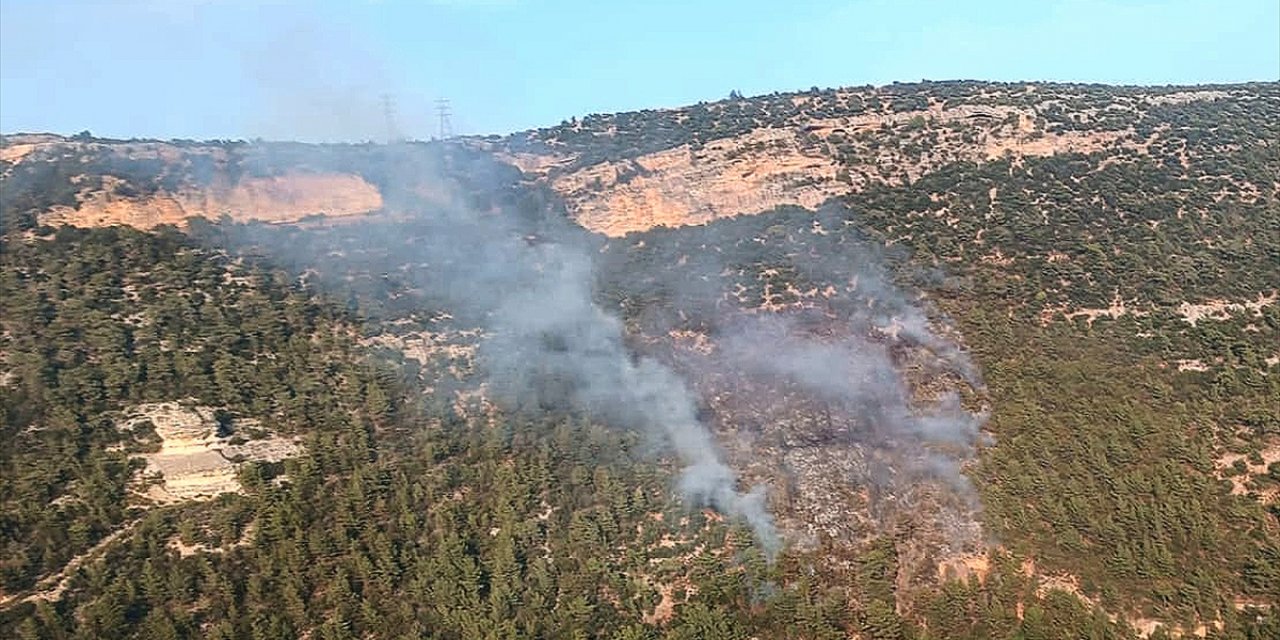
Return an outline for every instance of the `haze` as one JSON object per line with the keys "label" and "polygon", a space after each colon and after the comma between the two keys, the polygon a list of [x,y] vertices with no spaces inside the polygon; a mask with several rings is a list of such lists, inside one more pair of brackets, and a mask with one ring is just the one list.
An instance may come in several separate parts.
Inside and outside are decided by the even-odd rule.
{"label": "haze", "polygon": [[408,137],[427,138],[437,133],[432,101],[441,96],[452,100],[454,132],[476,134],[552,125],[572,115],[677,105],[721,98],[735,90],[748,95],[809,87],[930,79],[1044,80],[1150,84],[1274,80],[1280,77],[1280,4],[1270,0],[1149,2],[1062,1],[1029,3],[999,0],[981,3],[897,2],[762,2],[646,3],[623,7],[585,2],[466,1],[273,4],[210,0],[83,2],[8,1],[0,9],[0,129],[167,138],[381,139],[386,133],[380,95],[394,96],[398,126]]}

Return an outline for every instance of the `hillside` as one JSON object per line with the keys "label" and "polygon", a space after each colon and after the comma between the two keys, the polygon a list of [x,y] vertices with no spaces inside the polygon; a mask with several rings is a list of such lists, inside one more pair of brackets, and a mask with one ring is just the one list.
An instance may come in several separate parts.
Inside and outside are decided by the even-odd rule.
{"label": "hillside", "polygon": [[544,177],[568,201],[573,217],[589,229],[613,236],[657,226],[698,224],[721,217],[763,212],[780,205],[814,206],[835,195],[861,193],[873,187],[909,184],[958,163],[980,164],[1006,158],[1017,164],[1027,158],[1099,154],[1118,162],[1171,159],[1196,172],[1196,178],[1215,181],[1209,192],[1266,198],[1270,176],[1216,174],[1201,160],[1241,144],[1234,152],[1257,154],[1275,135],[1276,85],[1143,88],[1090,85],[1002,84],[960,81],[826,90],[729,100],[672,110],[589,116],[553,127],[510,136],[494,145],[525,171]]}
{"label": "hillside", "polygon": [[670,110],[589,116],[510,136],[390,145],[129,141],[14,134],[0,144],[6,308],[0,354],[5,421],[0,627],[27,634],[250,637],[606,637],[1117,638],[1175,636],[1270,638],[1280,627],[1280,85],[1129,87],[962,81],[822,90],[727,100]]}

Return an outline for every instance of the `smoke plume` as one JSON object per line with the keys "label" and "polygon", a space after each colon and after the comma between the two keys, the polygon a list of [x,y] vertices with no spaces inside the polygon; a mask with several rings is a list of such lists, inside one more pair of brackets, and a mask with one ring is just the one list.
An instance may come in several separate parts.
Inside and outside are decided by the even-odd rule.
{"label": "smoke plume", "polygon": [[[782,211],[770,220],[742,220],[683,230],[675,249],[654,250],[682,264],[661,277],[667,310],[645,311],[646,334],[691,329],[710,338],[705,355],[680,355],[681,369],[690,371],[702,392],[722,395],[730,430],[740,431],[745,423],[775,420],[795,421],[788,411],[821,415],[817,422],[803,420],[803,435],[786,426],[781,441],[850,444],[865,452],[883,452],[893,461],[892,472],[850,478],[851,482],[878,484],[897,494],[924,478],[939,480],[975,508],[978,500],[962,469],[984,441],[985,410],[966,409],[960,393],[970,391],[969,400],[981,399],[984,387],[979,370],[925,299],[898,285],[887,267],[901,257],[889,255],[883,246],[848,230],[858,214],[836,203],[815,211]],[[809,227],[846,229],[834,246],[804,239]],[[630,248],[619,252],[611,271],[631,271],[652,263],[652,257],[630,258]],[[753,279],[770,283],[772,294],[759,293],[756,303],[743,285]],[[753,242],[771,235],[777,240],[772,247]],[[902,274],[912,276],[908,262]]]}
{"label": "smoke plume", "polygon": [[566,404],[615,425],[661,433],[684,465],[677,485],[685,499],[747,521],[764,549],[771,554],[777,550],[780,540],[765,506],[763,486],[742,494],[736,487],[736,475],[722,460],[710,432],[697,420],[695,400],[685,383],[672,369],[650,358],[634,358],[623,343],[623,328],[619,319],[604,312],[591,298],[594,276],[589,261],[570,247],[548,243],[527,250],[539,276],[526,288],[502,301],[493,317],[493,337],[482,345],[482,359],[490,375],[491,390],[496,398],[511,406],[539,406]]}
{"label": "smoke plume", "polygon": [[[337,272],[371,267],[359,264],[366,249],[376,248],[396,271],[383,277],[397,279],[386,294],[396,298],[411,290],[424,293],[423,305],[436,306],[465,322],[485,328],[477,359],[491,398],[515,412],[576,411],[615,427],[640,430],[669,446],[682,465],[676,488],[690,504],[712,507],[749,525],[766,553],[776,553],[780,539],[765,506],[764,487],[739,492],[736,473],[725,463],[710,431],[698,420],[696,399],[680,375],[655,359],[636,356],[625,343],[623,322],[594,301],[598,270],[592,259],[594,238],[542,202],[526,203],[523,217],[510,202],[500,203],[511,187],[512,175],[484,175],[482,167],[466,166],[467,188],[444,176],[443,162],[460,162],[469,152],[453,145],[395,145],[377,149],[390,155],[377,179],[394,220],[335,232],[348,234]],[[303,234],[272,241],[272,258],[300,266],[314,264],[321,250],[308,246]],[[268,165],[280,161],[263,151],[257,161]]]}

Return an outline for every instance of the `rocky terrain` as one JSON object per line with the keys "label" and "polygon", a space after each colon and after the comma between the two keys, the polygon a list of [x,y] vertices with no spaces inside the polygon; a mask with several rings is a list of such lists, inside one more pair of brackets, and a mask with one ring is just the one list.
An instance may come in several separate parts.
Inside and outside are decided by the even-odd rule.
{"label": "rocky terrain", "polygon": [[[236,493],[242,490],[237,474],[241,465],[247,462],[276,462],[299,455],[302,450],[291,440],[265,434],[252,420],[217,420],[213,409],[189,403],[167,402],[141,405],[128,409],[121,428],[135,432],[148,428],[159,441],[159,450],[145,455],[146,467],[141,474],[146,496],[158,504],[168,504],[189,500],[212,498],[224,493]],[[248,439],[245,432],[260,431],[255,438]]]}
{"label": "rocky terrain", "polygon": [[341,217],[363,215],[382,209],[383,201],[379,189],[357,174],[294,166],[276,173],[243,149],[245,145],[135,141],[115,143],[47,135],[7,135],[0,150],[0,175],[5,181],[11,206],[19,206],[23,198],[33,197],[23,186],[31,181],[55,180],[57,187],[43,182],[41,197],[54,199],[39,213],[42,222],[90,227],[122,224],[147,230],[163,224],[182,226],[192,217],[216,220],[225,217],[239,221],[292,222],[315,216]]}
{"label": "rocky terrain", "polygon": [[[631,360],[651,359],[680,377],[742,491],[759,484],[785,545],[779,571],[820,576],[868,629],[872,600],[906,621],[941,615],[985,620],[959,593],[999,591],[1009,625],[1034,621],[1059,597],[1126,633],[1208,635],[1265,619],[1280,594],[1276,459],[1280,254],[1280,86],[1144,87],[946,82],[821,90],[732,99],[668,110],[585,116],[540,130],[430,144],[322,145],[113,141],[40,135],[6,136],[0,148],[6,225],[17,224],[25,243],[58,236],[55,227],[129,225],[165,234],[176,223],[231,264],[268,264],[289,281],[340,301],[364,323],[355,342],[393,367],[380,375],[422,395],[406,402],[357,388],[368,431],[337,428],[325,464],[377,459],[362,448],[381,437],[385,453],[402,447],[390,417],[419,403],[444,408],[421,431],[434,435],[467,424],[484,434],[429,450],[431,460],[486,443],[509,469],[534,417],[492,395],[484,355],[502,305],[458,304],[538,282],[501,273],[506,265],[553,273],[555,262],[539,248],[568,246],[589,257],[591,301],[618,324]],[[128,430],[157,432],[144,469],[153,501],[177,507],[223,493],[253,496],[236,478],[242,464],[311,457],[312,453],[245,420],[219,424],[210,404],[134,403],[126,411]],[[705,592],[688,567],[732,557],[749,536],[737,531],[712,544],[718,526],[742,525],[710,508],[678,517],[625,505],[615,520],[572,516],[575,545],[608,538],[630,516],[639,544],[612,547],[619,567],[644,548],[655,569],[626,574],[649,590],[640,621],[664,626]],[[511,477],[500,473],[432,496],[425,521]],[[245,342],[213,337],[189,367],[220,381],[231,374],[209,364]],[[243,526],[218,543],[175,542],[178,556],[247,547]],[[394,472],[365,470],[347,485],[361,506]],[[471,546],[505,545],[515,527],[472,518],[482,534]],[[523,520],[549,527],[559,512],[540,493]],[[617,485],[599,468],[590,477],[593,496]],[[338,511],[343,531],[356,528],[363,506]],[[218,381],[219,393],[242,400],[249,392]],[[626,607],[615,584],[597,598]],[[261,280],[228,274],[222,283],[233,288]],[[523,549],[524,558],[553,554],[550,544]],[[650,443],[668,468],[670,452]],[[4,370],[5,388],[21,386]]]}
{"label": "rocky terrain", "polygon": [[[508,137],[496,146],[509,151],[508,159],[528,173],[544,180],[565,199],[575,220],[590,229],[613,237],[653,227],[701,224],[715,218],[764,212],[781,205],[816,206],[831,197],[865,190],[870,185],[904,185],[953,163],[1010,159],[1016,166],[1022,158],[1105,152],[1114,155],[1147,154],[1151,145],[1164,146],[1171,132],[1168,125],[1144,126],[1142,121],[1169,109],[1219,101],[1275,100],[1248,87],[1194,90],[1133,89],[1100,101],[1096,87],[1073,85],[994,85],[979,83],[939,84],[832,90],[713,103],[662,112],[589,117],[566,125]],[[674,136],[651,151],[628,140],[639,135],[635,121],[694,131],[689,141]],[[1187,161],[1175,134],[1172,149],[1182,163]],[[657,140],[672,129],[657,129]]]}
{"label": "rocky terrain", "polygon": [[[1277,100],[1264,85],[1195,88],[1123,88],[1118,95],[1089,85],[958,83],[838,89],[724,101],[665,111],[591,116],[555,127],[493,139],[466,139],[464,143],[496,156],[546,184],[563,197],[573,218],[586,228],[613,237],[658,226],[700,225],[716,218],[761,213],[786,204],[813,208],[834,197],[862,191],[872,185],[904,185],[954,163],[982,163],[996,160],[1107,152],[1114,161],[1165,152],[1181,163],[1190,162],[1184,128],[1160,120],[1172,112],[1198,113],[1203,105]],[[56,164],[69,192],[64,201],[41,209],[45,221],[89,226],[123,224],[147,228],[162,224],[181,224],[190,216],[290,223],[311,216],[353,216],[382,209],[385,197],[377,183],[362,174],[368,167],[336,171],[285,161],[273,154],[258,154],[241,144],[145,141],[100,142],[45,134],[7,135],[0,150],[0,171],[16,183],[25,169]],[[1227,184],[1225,190],[1256,198],[1268,193],[1266,185]],[[429,177],[408,175],[407,182]]]}

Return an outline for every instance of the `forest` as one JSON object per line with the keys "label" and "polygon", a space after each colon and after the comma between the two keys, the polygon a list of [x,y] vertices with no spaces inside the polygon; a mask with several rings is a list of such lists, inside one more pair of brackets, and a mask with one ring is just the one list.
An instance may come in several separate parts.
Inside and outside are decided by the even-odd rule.
{"label": "forest", "polygon": [[[1041,84],[1035,96],[1021,86],[957,81],[742,97],[675,110],[591,116],[500,139],[405,145],[216,144],[244,171],[263,176],[298,166],[359,173],[383,190],[388,207],[355,224],[191,221],[184,227],[82,229],[41,225],[41,211],[74,201],[83,175],[118,175],[131,190],[196,188],[210,167],[125,161],[113,141],[94,141],[95,151],[0,167],[5,191],[0,261],[0,636],[21,638],[701,638],[1034,639],[1170,637],[1199,628],[1209,638],[1249,640],[1280,637],[1280,460],[1279,304],[1265,304],[1280,285],[1280,206],[1273,188],[1280,162],[1276,84],[1203,88],[1256,93],[1255,101],[1151,102],[1148,88]],[[496,216],[523,245],[572,244],[592,256],[594,299],[619,317],[630,349],[693,379],[699,370],[678,336],[721,340],[733,320],[769,312],[825,336],[857,319],[864,301],[846,284],[873,272],[947,330],[982,374],[961,402],[988,405],[987,442],[961,469],[979,500],[985,548],[972,559],[981,570],[955,571],[927,540],[932,521],[882,497],[870,503],[886,525],[857,540],[793,538],[773,557],[740,521],[686,502],[675,489],[679,461],[640,434],[572,408],[541,410],[493,405],[478,390],[477,356],[487,312],[449,307],[442,278],[470,254],[418,255],[472,215]],[[490,154],[492,149],[574,151],[560,171],[816,118],[924,109],[932,104],[1037,105],[1046,93],[1060,96],[1041,128],[1162,132],[1152,146],[947,162],[920,176],[874,183],[812,209],[792,207],[609,238],[576,227],[556,194]],[[237,463],[237,491],[196,501],[158,502],[141,477],[156,434],[129,426],[137,407],[168,401],[209,408],[228,424],[254,424],[300,443],[298,456]],[[831,157],[856,172],[868,151],[918,135],[946,137],[939,123],[902,121],[848,139]],[[723,427],[715,397],[733,382],[701,385],[700,415]],[[787,418],[806,425],[832,410],[788,396]],[[457,196],[444,206],[404,176],[428,173]],[[786,529],[798,517],[783,490],[769,504]],[[792,446],[777,428],[760,434],[760,449]],[[917,362],[906,350],[894,354],[905,369]]]}

